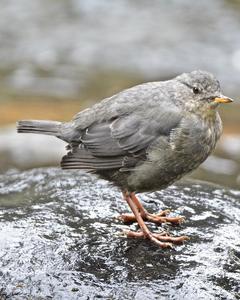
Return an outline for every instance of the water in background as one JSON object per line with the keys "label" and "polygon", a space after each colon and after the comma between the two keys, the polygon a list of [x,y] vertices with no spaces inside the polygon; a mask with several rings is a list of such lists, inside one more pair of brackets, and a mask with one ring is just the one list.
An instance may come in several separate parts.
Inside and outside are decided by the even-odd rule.
{"label": "water in background", "polygon": [[213,72],[223,84],[224,90],[229,93],[239,95],[238,87],[240,82],[240,8],[239,1],[205,0],[193,4],[192,0],[176,1],[150,1],[144,0],[126,1],[90,0],[86,1],[74,0],[49,1],[45,0],[26,0],[14,1],[9,0],[1,2],[0,23],[0,61],[1,87],[19,91],[23,90],[35,93],[55,94],[63,96],[78,96],[87,79],[90,74],[102,69],[115,70],[139,74],[146,79],[162,79],[181,72],[201,68]]}

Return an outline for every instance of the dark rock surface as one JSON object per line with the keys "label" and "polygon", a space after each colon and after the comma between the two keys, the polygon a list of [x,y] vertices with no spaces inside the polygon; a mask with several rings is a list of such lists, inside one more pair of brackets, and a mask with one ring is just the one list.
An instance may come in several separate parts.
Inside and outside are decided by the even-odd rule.
{"label": "dark rock surface", "polygon": [[[0,299],[187,299],[240,299],[240,191],[225,190],[221,187],[194,181],[185,181],[160,192],[139,195],[145,206],[151,212],[170,207],[174,212],[186,216],[186,223],[174,228],[164,225],[166,229],[177,235],[188,235],[191,239],[188,243],[170,250],[162,250],[145,240],[131,240],[121,236],[121,232],[128,227],[115,218],[118,214],[127,210],[127,206],[121,199],[121,194],[106,182],[84,173],[64,172],[58,169],[38,169],[22,173],[13,170],[0,177]],[[156,231],[161,229],[154,226],[150,227]],[[137,228],[133,223],[130,228]]]}

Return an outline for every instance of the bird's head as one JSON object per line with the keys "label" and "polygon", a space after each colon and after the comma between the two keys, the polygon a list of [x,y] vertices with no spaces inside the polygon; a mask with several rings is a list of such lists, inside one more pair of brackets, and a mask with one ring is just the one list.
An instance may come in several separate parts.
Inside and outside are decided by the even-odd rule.
{"label": "bird's head", "polygon": [[224,103],[229,103],[234,101],[230,98],[225,96],[221,93],[219,81],[210,73],[205,71],[198,70],[190,73],[184,73],[180,75],[175,78],[176,82],[175,98],[180,101],[182,106],[183,106],[188,110],[197,112],[198,111],[204,111],[213,110],[217,108],[219,104]]}

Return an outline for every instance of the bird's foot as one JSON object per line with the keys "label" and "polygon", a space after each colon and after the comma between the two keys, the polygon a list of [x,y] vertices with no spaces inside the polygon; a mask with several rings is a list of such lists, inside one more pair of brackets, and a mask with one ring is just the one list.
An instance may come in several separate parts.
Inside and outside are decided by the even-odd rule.
{"label": "bird's foot", "polygon": [[164,223],[169,222],[173,224],[177,224],[181,223],[184,219],[183,217],[168,217],[169,212],[171,211],[167,210],[163,211],[156,215],[151,214],[146,211],[137,198],[134,193],[123,193],[126,200],[134,215],[135,216],[129,215],[122,215],[121,218],[123,221],[132,222],[137,221],[138,224],[141,230],[137,232],[131,231],[126,232],[127,237],[136,238],[143,238],[148,239],[154,243],[162,248],[171,248],[175,244],[180,244],[189,239],[187,236],[173,237],[169,235],[165,231],[158,233],[152,233],[144,222],[144,220],[150,221],[156,223]]}
{"label": "bird's foot", "polygon": [[[143,212],[141,212],[141,216],[144,221],[148,221],[156,224],[169,223],[170,223],[173,225],[178,225],[184,222],[185,220],[185,218],[181,216],[171,217],[168,216],[170,212],[170,210],[165,210],[163,211],[162,211],[157,214],[152,214],[145,211]],[[132,214],[123,214],[119,216],[119,219],[123,221],[125,223],[132,223],[137,221],[135,216]]]}
{"label": "bird's foot", "polygon": [[138,232],[132,231],[127,231],[125,232],[128,238],[145,238],[150,240],[162,248],[173,248],[174,243],[175,244],[177,245],[182,244],[186,241],[189,240],[189,237],[185,236],[181,236],[177,237],[171,236],[166,232],[165,231],[160,233],[153,233],[151,232],[145,233],[142,231],[136,231]]}

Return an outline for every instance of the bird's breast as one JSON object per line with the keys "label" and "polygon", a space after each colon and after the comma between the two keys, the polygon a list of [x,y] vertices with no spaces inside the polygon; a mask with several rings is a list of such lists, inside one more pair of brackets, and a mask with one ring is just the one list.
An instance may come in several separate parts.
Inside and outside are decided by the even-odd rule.
{"label": "bird's breast", "polygon": [[208,157],[215,147],[217,142],[220,137],[222,130],[222,126],[221,119],[217,113],[210,117],[204,118],[197,116],[192,117],[184,119],[182,123],[178,129],[174,132],[170,138],[171,152],[170,154],[172,158],[180,168],[185,169],[186,172],[190,171],[195,168],[200,164]]}

